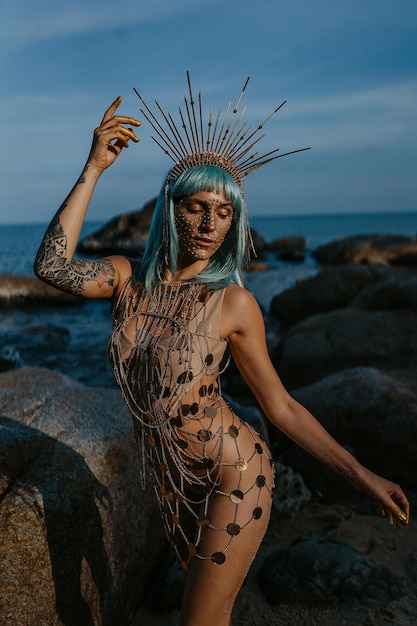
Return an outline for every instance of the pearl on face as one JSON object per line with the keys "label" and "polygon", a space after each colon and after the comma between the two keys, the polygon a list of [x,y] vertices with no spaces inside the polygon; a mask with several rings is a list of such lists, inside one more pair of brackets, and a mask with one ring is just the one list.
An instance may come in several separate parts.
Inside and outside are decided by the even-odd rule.
{"label": "pearl on face", "polygon": [[181,199],[175,206],[175,222],[177,230],[179,246],[179,257],[190,261],[209,260],[221,246],[230,228],[233,218],[233,208],[230,202],[226,198],[223,193],[209,192],[203,191]]}

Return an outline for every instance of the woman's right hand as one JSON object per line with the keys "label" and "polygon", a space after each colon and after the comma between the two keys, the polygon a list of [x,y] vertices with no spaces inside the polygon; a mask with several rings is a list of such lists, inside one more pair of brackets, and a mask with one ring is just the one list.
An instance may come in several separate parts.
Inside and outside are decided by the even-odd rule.
{"label": "woman's right hand", "polygon": [[129,147],[129,140],[136,142],[140,141],[130,126],[140,126],[140,122],[134,118],[114,114],[122,101],[120,95],[110,106],[105,113],[101,123],[94,131],[94,137],[87,163],[90,168],[94,168],[99,175],[107,168],[113,164],[120,154],[123,149]]}

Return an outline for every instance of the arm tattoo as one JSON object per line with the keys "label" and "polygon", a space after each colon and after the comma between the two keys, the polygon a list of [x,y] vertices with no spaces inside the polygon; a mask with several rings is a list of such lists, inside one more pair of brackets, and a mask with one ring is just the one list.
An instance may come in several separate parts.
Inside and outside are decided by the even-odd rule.
{"label": "arm tattoo", "polygon": [[354,474],[353,474],[347,469],[342,467],[337,464],[335,466],[335,471],[343,478],[344,478],[356,488],[360,490],[363,486],[363,482],[362,481],[359,477]]}
{"label": "arm tattoo", "polygon": [[76,184],[78,185],[79,184],[85,183],[86,179],[86,176],[85,176],[89,166],[90,165],[86,164]]}
{"label": "arm tattoo", "polygon": [[67,254],[67,238],[60,222],[59,215],[65,204],[64,204],[53,219],[45,235],[35,261],[35,270],[39,278],[61,290],[76,295],[83,295],[86,283],[91,282],[96,282],[99,288],[106,284],[110,287],[114,285],[116,274],[115,268],[109,259],[94,260],[74,259],[68,263]]}

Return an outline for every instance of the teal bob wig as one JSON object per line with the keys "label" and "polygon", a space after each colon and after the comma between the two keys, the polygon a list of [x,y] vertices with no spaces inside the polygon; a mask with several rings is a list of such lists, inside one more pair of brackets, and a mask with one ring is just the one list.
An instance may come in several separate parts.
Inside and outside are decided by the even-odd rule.
{"label": "teal bob wig", "polygon": [[165,272],[168,267],[175,274],[178,254],[178,237],[175,224],[174,208],[177,201],[201,191],[223,193],[233,208],[233,217],[230,229],[220,248],[211,258],[207,267],[195,277],[196,281],[208,284],[211,288],[218,289],[228,286],[232,281],[241,285],[241,268],[244,262],[248,244],[248,230],[245,204],[240,189],[232,177],[223,169],[214,165],[198,165],[188,169],[172,180],[168,177],[158,196],[148,239],[143,258],[135,269],[135,278],[149,290],[163,280]]}

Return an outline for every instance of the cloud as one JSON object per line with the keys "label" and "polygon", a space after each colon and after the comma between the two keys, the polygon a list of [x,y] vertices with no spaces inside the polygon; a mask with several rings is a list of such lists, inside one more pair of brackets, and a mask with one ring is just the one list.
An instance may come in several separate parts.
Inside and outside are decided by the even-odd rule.
{"label": "cloud", "polygon": [[18,0],[4,0],[0,9],[0,39],[4,45],[8,44],[13,46],[30,44],[36,42],[64,37],[69,37],[104,31],[168,18],[173,14],[178,15],[186,12],[199,10],[203,7],[218,4],[225,0],[201,0],[197,3],[193,0],[128,0],[117,6],[113,0],[91,0],[87,2],[80,0],[56,0],[52,3],[48,1]]}

